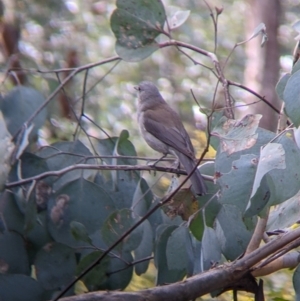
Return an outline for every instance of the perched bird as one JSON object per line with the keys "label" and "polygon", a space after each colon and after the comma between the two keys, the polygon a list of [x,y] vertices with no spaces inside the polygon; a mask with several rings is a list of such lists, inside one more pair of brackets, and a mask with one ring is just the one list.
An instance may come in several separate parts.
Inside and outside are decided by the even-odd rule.
{"label": "perched bird", "polygon": [[[183,125],[178,114],[170,107],[162,97],[157,88],[152,82],[144,81],[134,88],[138,91],[138,122],[143,137],[149,146],[155,150],[165,155],[172,154],[176,156],[184,167],[187,173],[190,173],[194,168],[196,164],[194,150],[190,138]],[[197,168],[190,178],[194,192],[198,195],[202,195],[206,194],[207,190],[206,186],[199,170]]]}

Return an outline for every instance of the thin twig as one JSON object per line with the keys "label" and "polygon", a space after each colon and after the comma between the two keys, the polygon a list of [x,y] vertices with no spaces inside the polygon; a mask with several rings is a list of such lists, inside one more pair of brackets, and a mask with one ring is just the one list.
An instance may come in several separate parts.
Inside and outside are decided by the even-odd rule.
{"label": "thin twig", "polygon": [[[100,61],[101,62],[99,62],[88,64],[74,69],[62,82],[48,97],[45,101],[30,117],[26,122],[27,128],[36,117],[50,102],[56,95],[61,89],[63,87],[78,73],[85,70],[111,62],[121,60],[121,58],[117,56]],[[16,133],[14,137],[14,138],[19,134],[20,130],[20,128]]]}
{"label": "thin twig", "polygon": [[[77,164],[55,171],[51,171],[45,172],[35,176],[19,180],[20,181],[10,182],[6,184],[6,188],[10,188],[18,186],[27,184],[31,182],[36,181],[52,176],[60,177],[61,176],[68,172],[79,169],[98,170],[114,170],[135,171],[139,171],[143,170],[152,171],[158,171],[171,173],[176,174],[187,175],[186,171],[168,167],[153,166],[141,165],[106,165],[84,164]],[[213,181],[212,177],[203,175],[206,180]]]}

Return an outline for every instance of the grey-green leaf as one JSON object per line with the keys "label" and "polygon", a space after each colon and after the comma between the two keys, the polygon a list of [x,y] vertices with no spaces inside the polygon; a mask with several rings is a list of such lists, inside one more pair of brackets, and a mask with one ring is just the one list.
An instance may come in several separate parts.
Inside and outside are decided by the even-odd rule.
{"label": "grey-green leaf", "polygon": [[[42,94],[36,90],[30,87],[18,86],[10,91],[4,98],[1,107],[2,112],[4,116],[7,127],[12,136],[16,134],[18,130],[20,130],[22,126],[31,116],[44,102],[45,100]],[[29,136],[29,140],[31,141],[37,133],[37,130],[43,125],[46,118],[47,113],[45,107],[33,120],[34,127],[32,131]]]}
{"label": "grey-green leaf", "polygon": [[266,145],[266,146],[262,148],[259,160],[255,177],[252,191],[251,196],[252,198],[254,196],[257,190],[264,175],[270,171],[274,169],[284,169],[286,168],[285,159],[285,151],[282,145],[278,143],[270,143]]}
{"label": "grey-green leaf", "polygon": [[297,128],[300,124],[300,87],[299,83],[300,79],[300,70],[291,75],[285,87],[283,94],[283,99],[285,103],[285,109],[286,113],[295,125]]}
{"label": "grey-green leaf", "polygon": [[34,264],[36,269],[36,273],[37,279],[42,285],[46,290],[53,290],[58,289],[65,286],[72,280],[76,270],[76,261],[75,252],[73,249],[62,244],[53,242],[46,245],[39,251],[36,257]]}
{"label": "grey-green leaf", "polygon": [[92,244],[92,241],[88,234],[88,233],[84,225],[83,224],[76,221],[73,221],[70,223],[70,227],[71,233],[76,240],[86,242],[90,244]]}
{"label": "grey-green leaf", "polygon": [[138,61],[145,58],[158,48],[155,39],[162,31],[165,20],[165,12],[163,4],[160,0],[139,1],[129,0],[117,0],[117,8],[113,13],[111,17],[111,27],[117,39],[116,50],[119,56],[126,61]]}

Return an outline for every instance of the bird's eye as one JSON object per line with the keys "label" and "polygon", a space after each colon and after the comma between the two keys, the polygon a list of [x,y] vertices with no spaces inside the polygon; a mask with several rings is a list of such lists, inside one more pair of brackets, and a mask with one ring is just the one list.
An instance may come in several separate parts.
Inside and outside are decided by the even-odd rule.
{"label": "bird's eye", "polygon": [[138,91],[142,91],[141,90],[140,86],[134,86],[134,89]]}

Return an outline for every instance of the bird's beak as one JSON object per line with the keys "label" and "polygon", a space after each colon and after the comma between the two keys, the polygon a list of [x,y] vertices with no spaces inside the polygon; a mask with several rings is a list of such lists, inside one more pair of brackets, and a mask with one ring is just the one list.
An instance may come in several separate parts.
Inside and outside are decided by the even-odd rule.
{"label": "bird's beak", "polygon": [[134,86],[134,89],[137,91],[139,91],[139,86]]}

